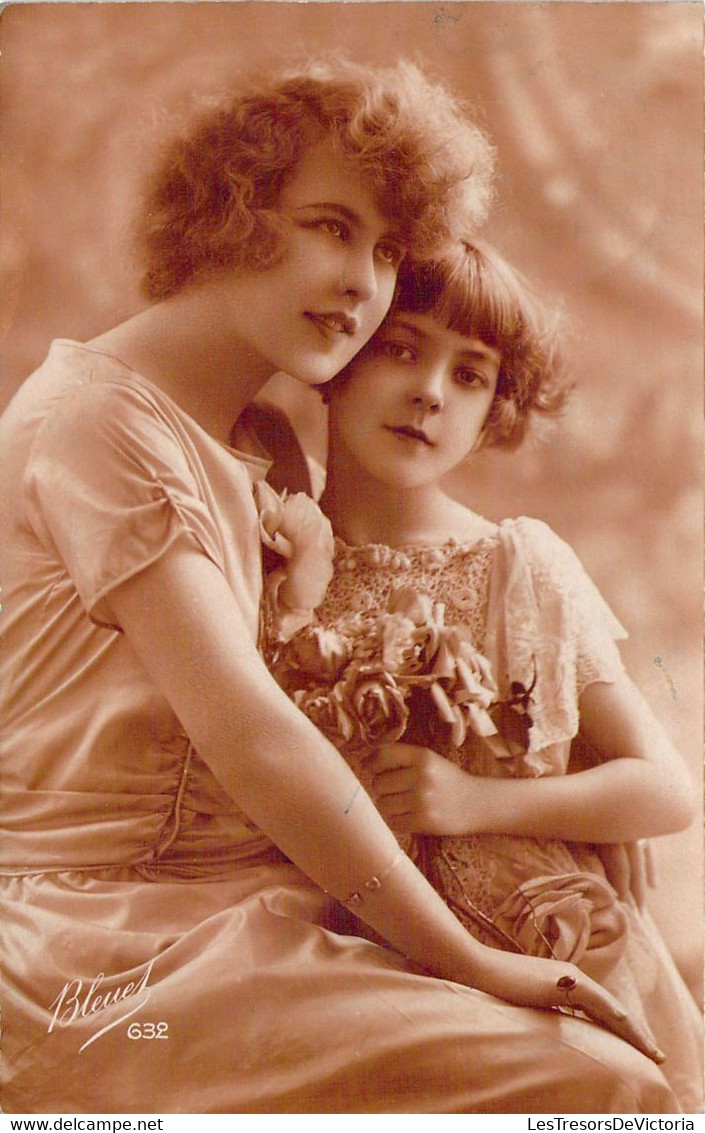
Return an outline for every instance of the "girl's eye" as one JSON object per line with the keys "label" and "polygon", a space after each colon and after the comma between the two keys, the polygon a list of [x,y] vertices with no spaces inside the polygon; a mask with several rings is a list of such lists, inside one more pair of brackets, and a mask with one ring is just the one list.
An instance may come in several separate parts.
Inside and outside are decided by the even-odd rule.
{"label": "girl's eye", "polygon": [[396,361],[406,362],[410,362],[414,360],[414,354],[412,348],[404,343],[391,340],[383,341],[379,343],[378,348],[380,353]]}

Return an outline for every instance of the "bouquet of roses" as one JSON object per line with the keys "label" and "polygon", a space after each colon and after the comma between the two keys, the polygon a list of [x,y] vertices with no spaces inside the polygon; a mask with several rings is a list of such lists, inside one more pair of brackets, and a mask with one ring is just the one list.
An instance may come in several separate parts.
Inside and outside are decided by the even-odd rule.
{"label": "bouquet of roses", "polygon": [[501,702],[488,660],[471,645],[468,632],[463,626],[445,626],[443,605],[409,587],[395,588],[385,609],[376,613],[350,613],[331,630],[313,623],[301,629],[275,651],[270,665],[276,679],[303,712],[344,753],[350,755],[404,738],[424,738],[429,743],[439,738],[460,748],[470,731],[481,738],[498,758],[507,758],[527,750],[524,743],[499,732],[497,713],[503,713],[509,702]]}
{"label": "bouquet of roses", "polygon": [[401,739],[431,743],[437,740],[461,747],[470,732],[481,738],[496,758],[506,759],[526,753],[531,719],[528,712],[532,689],[513,681],[510,698],[502,700],[488,660],[473,646],[466,627],[445,625],[443,605],[407,586],[393,589],[385,609],[376,613],[350,613],[331,630],[317,623],[315,611],[323,599],[333,573],[334,540],[330,524],[313,500],[302,493],[280,496],[262,480],[254,487],[261,539],[270,563],[265,586],[268,627],[263,639],[270,668],[279,684],[320,730],[344,753],[350,755]]}

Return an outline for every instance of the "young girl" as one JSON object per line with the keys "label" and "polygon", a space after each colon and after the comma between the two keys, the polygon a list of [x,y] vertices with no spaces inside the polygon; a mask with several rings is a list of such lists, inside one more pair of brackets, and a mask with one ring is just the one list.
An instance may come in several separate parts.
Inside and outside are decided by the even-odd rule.
{"label": "young girl", "polygon": [[[476,943],[409,860],[342,758],[275,685],[256,650],[262,575],[259,520],[251,485],[267,471],[267,459],[227,445],[233,422],[272,373],[283,368],[308,385],[328,381],[368,339],[388,309],[404,249],[427,245],[482,217],[492,160],[486,143],[447,93],[407,66],[377,72],[340,64],[267,80],[216,105],[164,154],[144,208],[145,310],[86,344],[59,340],[16,396],[0,424],[3,615],[3,1107],[6,1112],[529,1112],[533,1109],[672,1112],[678,1105],[654,1059],[659,1059],[647,1030],[574,965],[499,953]],[[322,927],[324,892],[369,895],[361,914],[393,949],[336,935]],[[573,998],[602,1026],[497,1000],[546,1008],[566,1004],[561,979],[574,983]],[[281,592],[295,606],[301,597],[290,587]]]}
{"label": "young girl", "polygon": [[[687,1112],[701,1109],[702,1052],[698,1012],[652,924],[611,887],[592,843],[623,842],[680,829],[693,817],[692,786],[680,758],[623,670],[614,640],[625,635],[570,549],[543,523],[525,518],[492,524],[446,495],[442,478],[480,445],[518,445],[532,415],[559,411],[568,392],[550,323],[518,277],[491,248],[464,243],[434,264],[402,264],[392,311],[370,343],[326,389],[330,432],[327,483],[321,502],[337,535],[333,579],[313,625],[268,648],[273,672],[303,710],[345,753],[411,856],[474,937],[501,950],[573,961],[648,1020],[667,1054],[665,1073]],[[605,761],[567,776],[570,747],[580,728],[582,737]]]}

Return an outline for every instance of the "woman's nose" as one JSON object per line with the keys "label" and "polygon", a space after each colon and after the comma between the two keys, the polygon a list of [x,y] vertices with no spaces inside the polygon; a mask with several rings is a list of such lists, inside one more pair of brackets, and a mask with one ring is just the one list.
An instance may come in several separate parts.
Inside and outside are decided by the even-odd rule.
{"label": "woman's nose", "polygon": [[378,285],[375,261],[373,253],[368,250],[359,249],[355,251],[349,250],[344,263],[342,281],[342,290],[344,294],[352,296],[361,301],[366,301],[374,298],[377,293]]}

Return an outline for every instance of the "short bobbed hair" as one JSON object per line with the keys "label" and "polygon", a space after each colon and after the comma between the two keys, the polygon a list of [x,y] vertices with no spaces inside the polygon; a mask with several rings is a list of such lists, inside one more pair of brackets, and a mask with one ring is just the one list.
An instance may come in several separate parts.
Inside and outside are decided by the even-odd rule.
{"label": "short bobbed hair", "polygon": [[152,302],[170,297],[204,277],[230,269],[265,269],[282,255],[284,238],[277,206],[281,190],[309,147],[330,138],[343,157],[353,160],[369,183],[381,210],[388,216],[403,242],[419,256],[433,255],[464,231],[473,231],[484,219],[490,201],[494,154],[482,131],[469,118],[466,107],[439,83],[429,81],[415,65],[403,62],[388,68],[369,67],[335,59],[310,63],[298,70],[252,82],[247,88],[211,101],[182,135],[168,142],[147,187],[137,233],[144,265],[142,292]]}
{"label": "short bobbed hair", "polygon": [[495,394],[484,428],[481,443],[485,447],[515,448],[522,442],[533,415],[550,416],[562,413],[572,387],[567,375],[561,349],[562,316],[559,310],[550,308],[541,301],[527,280],[488,244],[463,240],[452,250],[437,260],[424,263],[408,258],[402,263],[393,300],[388,317],[400,312],[430,315],[444,325],[466,337],[478,339],[500,353],[500,366]]}

